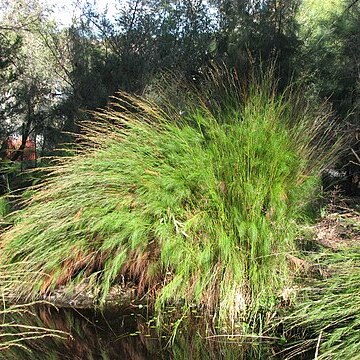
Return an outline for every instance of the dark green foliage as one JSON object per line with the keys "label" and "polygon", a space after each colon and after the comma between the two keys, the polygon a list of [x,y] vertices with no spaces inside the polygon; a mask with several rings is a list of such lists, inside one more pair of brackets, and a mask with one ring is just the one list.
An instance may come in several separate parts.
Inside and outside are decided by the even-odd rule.
{"label": "dark green foliage", "polygon": [[297,33],[298,29],[296,19],[298,9],[299,1],[276,1],[272,0],[260,1],[245,1],[219,0],[215,1],[218,10],[219,24],[219,30],[216,35],[218,39],[217,44],[217,57],[227,62],[230,66],[234,66],[238,70],[239,74],[246,74],[253,65],[270,62],[277,58],[277,76],[280,81],[280,87],[283,88],[289,83],[292,76],[294,58],[300,44]]}
{"label": "dark green foliage", "polygon": [[[305,1],[297,18],[303,13],[303,22],[299,36],[302,41],[294,68],[298,78],[307,86],[309,97],[318,97],[329,100],[332,104],[334,110],[340,121],[346,124],[346,130],[349,134],[347,146],[349,150],[341,157],[338,167],[346,172],[346,178],[342,187],[347,195],[358,196],[360,192],[359,174],[360,170],[359,162],[360,146],[359,138],[360,92],[359,72],[360,60],[360,2],[340,1],[332,3],[310,2]],[[311,16],[315,13],[318,17]]]}

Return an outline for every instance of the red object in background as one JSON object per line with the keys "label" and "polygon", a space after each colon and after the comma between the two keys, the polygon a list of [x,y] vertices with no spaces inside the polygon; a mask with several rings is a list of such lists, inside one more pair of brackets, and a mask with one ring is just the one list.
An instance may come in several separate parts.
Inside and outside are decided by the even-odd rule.
{"label": "red object in background", "polygon": [[[36,148],[35,141],[29,138],[26,141],[25,148],[23,152],[23,156],[19,156],[18,161],[24,160],[27,161],[35,161],[36,159]],[[20,136],[16,137],[9,137],[7,140],[7,149],[6,153],[4,157],[6,159],[11,159],[13,154],[20,148],[22,142],[22,138],[23,137]]]}

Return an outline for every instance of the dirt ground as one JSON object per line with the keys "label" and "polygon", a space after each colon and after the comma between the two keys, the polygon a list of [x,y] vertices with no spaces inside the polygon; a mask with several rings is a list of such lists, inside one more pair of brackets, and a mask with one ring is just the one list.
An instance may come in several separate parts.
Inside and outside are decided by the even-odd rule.
{"label": "dirt ground", "polygon": [[318,243],[327,248],[334,250],[340,250],[346,248],[360,246],[360,198],[352,198],[334,197],[323,210],[322,218],[313,228]]}

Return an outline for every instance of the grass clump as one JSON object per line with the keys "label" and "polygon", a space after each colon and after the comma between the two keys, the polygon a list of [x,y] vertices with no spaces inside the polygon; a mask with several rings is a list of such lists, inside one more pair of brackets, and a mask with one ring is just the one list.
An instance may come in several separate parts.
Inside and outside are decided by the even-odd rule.
{"label": "grass clump", "polygon": [[360,273],[360,249],[356,248],[328,255],[322,260],[332,273],[331,277],[317,281],[307,290],[298,307],[287,320],[287,326],[293,329],[306,329],[298,333],[299,340],[291,345],[289,355],[295,356],[303,352],[316,352],[316,359],[360,359],[360,339],[359,335],[360,329],[360,297],[359,293]]}
{"label": "grass clump", "polygon": [[[246,91],[240,91],[236,77],[230,74],[230,86],[218,105],[194,93],[181,113],[169,102],[161,108],[149,100],[120,94],[109,109],[97,113],[94,121],[86,124],[76,156],[58,159],[45,181],[35,192],[24,208],[13,215],[15,226],[2,235],[0,263],[30,270],[17,291],[25,295],[48,292],[60,285],[70,286],[85,280],[90,288],[99,290],[101,299],[105,298],[111,286],[124,280],[136,283],[139,294],[150,293],[155,297],[158,310],[169,302],[182,304],[185,310],[195,304],[211,312],[218,321],[226,323],[244,320],[259,324],[258,314],[273,307],[290,278],[286,254],[293,251],[295,223],[313,192],[318,174],[334,155],[329,149],[331,126],[329,114],[315,113],[293,93],[278,95],[268,73],[259,81],[254,79]],[[215,73],[207,87],[220,80]]]}
{"label": "grass clump", "polygon": [[0,223],[2,223],[4,218],[5,218],[9,211],[9,208],[7,199],[3,196],[1,196],[0,199]]}

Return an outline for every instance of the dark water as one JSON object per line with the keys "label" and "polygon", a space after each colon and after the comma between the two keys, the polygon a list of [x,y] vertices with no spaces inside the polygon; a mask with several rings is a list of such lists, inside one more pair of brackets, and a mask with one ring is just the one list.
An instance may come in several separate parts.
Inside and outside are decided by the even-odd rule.
{"label": "dark water", "polygon": [[[218,337],[205,338],[196,326],[191,326],[179,331],[174,341],[164,332],[160,333],[156,330],[154,323],[145,311],[136,312],[131,309],[121,313],[110,310],[103,313],[91,311],[79,311],[72,309],[58,309],[47,306],[38,306],[31,308],[19,315],[10,315],[2,319],[2,323],[12,323],[13,325],[7,328],[1,327],[0,341],[9,340],[19,341],[9,348],[0,350],[0,359],[18,360],[29,359],[49,360],[68,359],[103,360],[122,359],[128,360],[177,359],[267,359],[271,358],[282,359],[281,355],[274,356],[276,344],[248,342],[240,341],[236,338]],[[49,328],[64,331],[70,335],[48,336],[44,330],[31,327]],[[26,329],[15,324],[27,325]]]}

